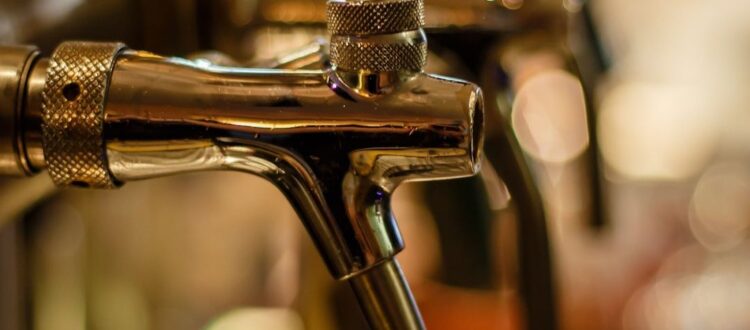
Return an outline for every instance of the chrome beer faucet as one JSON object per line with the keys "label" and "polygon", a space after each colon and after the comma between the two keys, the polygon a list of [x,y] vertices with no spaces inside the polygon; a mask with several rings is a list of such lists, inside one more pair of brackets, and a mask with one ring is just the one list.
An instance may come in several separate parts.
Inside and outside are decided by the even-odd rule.
{"label": "chrome beer faucet", "polygon": [[322,70],[254,69],[220,66],[133,50],[119,43],[63,42],[49,58],[41,57],[35,47],[7,46],[0,48],[1,123],[6,126],[0,141],[0,169],[4,174],[33,175],[46,168],[56,185],[110,189],[132,181],[196,171],[229,170],[263,176],[279,188],[297,211],[334,278],[350,282],[372,329],[424,329],[417,307],[394,256],[405,247],[390,207],[390,196],[400,183],[413,180],[432,180],[470,176],[478,172],[483,130],[483,101],[480,89],[471,83],[422,73],[427,53],[422,0],[387,1],[329,1],[327,15],[330,34],[330,66]]}

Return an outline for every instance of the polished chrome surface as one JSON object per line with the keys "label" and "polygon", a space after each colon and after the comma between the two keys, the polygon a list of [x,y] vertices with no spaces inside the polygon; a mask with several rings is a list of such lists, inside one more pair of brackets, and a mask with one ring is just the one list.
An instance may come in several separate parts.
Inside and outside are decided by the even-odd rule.
{"label": "polished chrome surface", "polygon": [[118,53],[125,47],[121,43],[67,42],[60,45],[52,55],[42,96],[42,133],[45,159],[50,176],[58,186],[75,186],[99,188],[115,188],[118,184],[109,172],[103,138],[105,110],[111,72]]}
{"label": "polished chrome surface", "polygon": [[45,159],[41,126],[42,124],[42,107],[43,102],[42,95],[45,87],[48,69],[50,62],[50,58],[41,58],[35,64],[28,75],[26,92],[25,97],[25,106],[21,113],[23,120],[18,125],[22,126],[23,138],[23,143],[31,169],[35,172],[41,171],[47,167]]}
{"label": "polished chrome surface", "polygon": [[[351,278],[349,282],[354,292],[361,303],[363,311],[373,330],[424,329],[425,327],[420,317],[419,312],[397,261],[391,260],[377,266],[373,269],[355,277]],[[381,322],[381,320],[396,320],[389,323]]]}
{"label": "polished chrome surface", "polygon": [[327,40],[318,38],[309,44],[282,55],[277,56],[271,59],[256,61],[249,64],[250,67],[263,68],[288,69],[322,69],[329,60],[329,49]]}
{"label": "polished chrome surface", "polygon": [[329,52],[328,41],[317,36],[313,41],[294,49],[276,54],[272,58],[256,59],[245,61],[236,59],[222,52],[216,51],[202,51],[189,54],[186,58],[190,60],[220,66],[239,67],[262,68],[287,69],[322,69],[329,60]]}
{"label": "polished chrome surface", "polygon": [[[179,59],[163,58],[143,52],[127,52],[122,55],[115,67],[106,108],[105,134],[111,171],[118,180],[126,181],[199,170],[236,170],[263,176],[281,189],[297,210],[334,276],[343,279],[358,275],[390,259],[404,247],[389,205],[390,193],[403,181],[460,177],[474,174],[478,169],[483,119],[481,94],[476,86],[460,81],[422,74],[412,75],[396,82],[386,94],[362,95],[342,82],[334,70],[279,70],[230,68],[199,64]],[[398,326],[399,318],[380,322]]]}
{"label": "polished chrome surface", "polygon": [[[127,182],[187,172],[211,170],[234,170],[261,176],[273,183],[285,194],[299,214],[333,275],[339,279],[356,279],[361,302],[375,328],[418,329],[422,327],[418,311],[398,268],[390,262],[404,245],[390,207],[390,196],[401,182],[454,178],[474,175],[479,169],[483,130],[483,101],[481,91],[471,83],[428,74],[366,73],[338,72],[332,69],[311,70],[250,69],[215,66],[206,62],[162,57],[150,53],[126,50],[120,53],[111,69],[103,110],[102,132],[106,148],[106,170],[113,175],[113,182]],[[25,141],[35,170],[48,167],[49,144],[42,142],[45,108],[44,91],[56,90],[48,87],[51,60],[41,59],[29,74],[23,123]],[[372,75],[383,78],[389,83],[374,89],[378,93],[366,93],[349,85]],[[92,116],[69,116],[70,121],[90,120]],[[390,289],[381,292],[367,292],[370,283],[378,283],[372,290]],[[62,69],[60,77],[76,77]],[[68,139],[68,133],[63,128],[61,139]],[[386,312],[370,313],[386,307]]]}
{"label": "polished chrome surface", "polygon": [[[373,204],[381,203],[400,181],[467,176],[476,172],[482,126],[481,94],[475,86],[463,82],[419,74],[405,81],[391,93],[372,98],[363,97],[338,82],[335,71],[310,70],[304,71],[202,67],[185,60],[162,58],[146,53],[129,52],[122,56],[115,67],[106,112],[105,130],[112,173],[121,181],[158,175],[201,169],[237,169],[268,177],[284,191],[301,214],[336,277],[341,278],[355,274],[393,255],[401,249],[401,242],[390,212],[368,212],[357,207],[367,204],[343,199],[350,190]],[[245,149],[244,154],[227,152]]]}
{"label": "polished chrome surface", "polygon": [[0,174],[7,175],[24,176],[32,173],[24,149],[21,128],[19,124],[22,111],[27,78],[31,67],[38,54],[37,48],[32,46],[0,46]]}

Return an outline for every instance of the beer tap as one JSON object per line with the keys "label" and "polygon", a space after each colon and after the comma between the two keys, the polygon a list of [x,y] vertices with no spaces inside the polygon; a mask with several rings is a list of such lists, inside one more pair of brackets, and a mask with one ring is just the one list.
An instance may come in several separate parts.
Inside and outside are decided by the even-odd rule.
{"label": "beer tap", "polygon": [[478,172],[483,130],[483,101],[480,89],[471,83],[423,73],[427,53],[422,0],[368,1],[331,0],[327,12],[330,41],[330,66],[321,70],[256,69],[220,66],[133,50],[121,43],[63,42],[48,59],[31,46],[0,46],[0,120],[4,128],[0,142],[0,170],[3,174],[32,176],[45,169],[57,186],[111,189],[133,181],[197,171],[231,170],[262,176],[277,186],[294,206],[334,278],[350,282],[372,329],[418,329],[425,328],[411,293],[394,256],[405,247],[390,207],[390,195],[404,181],[445,179],[470,176]]}

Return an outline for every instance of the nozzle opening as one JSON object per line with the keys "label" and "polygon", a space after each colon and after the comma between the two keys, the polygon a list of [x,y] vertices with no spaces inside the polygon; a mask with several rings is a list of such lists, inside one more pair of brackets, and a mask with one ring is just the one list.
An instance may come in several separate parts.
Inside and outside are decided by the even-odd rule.
{"label": "nozzle opening", "polygon": [[471,159],[477,172],[481,163],[481,155],[484,143],[484,128],[485,124],[484,105],[484,99],[481,90],[477,89],[471,102],[473,102],[470,109],[471,121],[471,135],[472,139],[471,152]]}

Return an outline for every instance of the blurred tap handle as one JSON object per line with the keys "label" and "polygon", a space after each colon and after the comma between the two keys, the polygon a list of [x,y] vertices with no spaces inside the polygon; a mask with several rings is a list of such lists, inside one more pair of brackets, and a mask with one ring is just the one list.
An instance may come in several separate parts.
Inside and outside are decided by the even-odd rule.
{"label": "blurred tap handle", "polygon": [[[581,204],[585,205],[586,213],[581,216],[592,229],[606,228],[607,218],[603,185],[601,157],[599,153],[597,124],[596,83],[607,67],[607,60],[596,33],[591,15],[591,6],[589,1],[567,0],[565,1],[540,1],[539,4],[557,4],[552,11],[553,6],[541,6],[550,10],[540,10],[539,20],[529,20],[515,32],[500,40],[490,53],[484,68],[483,88],[487,90],[487,94],[502,95],[498,100],[504,100],[498,109],[505,120],[510,121],[512,104],[518,94],[529,81],[546,73],[559,72],[577,80],[576,84],[582,87],[583,102],[580,106],[585,107],[585,116],[578,119],[570,118],[569,122],[586,122],[579,130],[586,136],[584,151],[576,160],[580,160],[583,181],[578,185],[581,195]],[[493,136],[496,125],[488,125],[488,136]],[[488,116],[493,117],[499,114],[491,111]],[[498,72],[502,73],[502,79],[493,74]],[[498,122],[492,118],[488,118],[488,122]]]}

